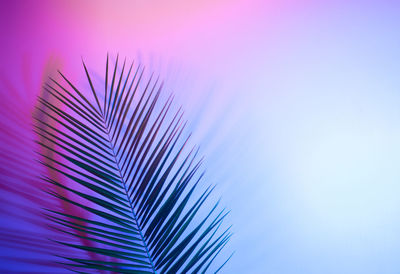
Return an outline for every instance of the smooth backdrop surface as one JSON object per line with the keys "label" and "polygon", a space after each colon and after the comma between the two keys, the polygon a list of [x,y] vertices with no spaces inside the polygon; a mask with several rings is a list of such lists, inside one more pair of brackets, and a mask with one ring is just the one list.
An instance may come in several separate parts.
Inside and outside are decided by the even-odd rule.
{"label": "smooth backdrop surface", "polygon": [[[33,107],[47,69],[59,68],[77,81],[84,80],[80,62],[82,56],[92,70],[102,74],[107,51],[113,59],[118,54],[141,62],[166,80],[166,87],[175,93],[179,104],[183,105],[191,129],[194,133],[193,142],[202,144],[202,152],[206,157],[207,181],[218,183],[216,196],[223,195],[222,203],[232,210],[229,220],[233,225],[234,236],[224,255],[237,251],[223,273],[319,274],[324,273],[400,274],[400,76],[400,5],[395,1],[173,1],[2,1],[0,8],[1,62],[2,134],[13,129],[5,105],[11,103],[23,106],[26,120]],[[2,146],[2,164],[6,163],[6,151],[25,148],[27,144],[3,141]],[[17,205],[2,208],[2,226],[18,225],[10,216]],[[3,186],[1,192],[1,205],[9,204]],[[1,254],[1,264],[7,263],[6,254]],[[7,256],[20,256],[18,252]]]}

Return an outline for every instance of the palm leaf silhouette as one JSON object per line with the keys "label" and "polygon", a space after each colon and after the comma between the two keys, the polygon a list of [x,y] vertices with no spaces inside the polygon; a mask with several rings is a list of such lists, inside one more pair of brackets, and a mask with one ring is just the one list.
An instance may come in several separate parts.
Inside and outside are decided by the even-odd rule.
{"label": "palm leaf silhouette", "polygon": [[[40,138],[38,142],[42,149],[49,150],[50,154],[41,153],[41,163],[58,174],[56,178],[42,176],[48,187],[44,190],[61,202],[79,210],[69,212],[62,209],[46,209],[46,215],[51,221],[52,227],[64,235],[63,240],[53,240],[76,251],[63,255],[57,254],[65,267],[79,273],[87,273],[79,271],[131,273],[167,273],[206,272],[232,235],[228,228],[222,231],[221,224],[228,212],[217,209],[219,201],[200,219],[198,213],[213,190],[211,186],[194,195],[203,175],[198,173],[202,160],[197,160],[198,149],[192,148],[188,153],[183,152],[190,136],[182,140],[185,123],[182,117],[183,113],[181,109],[171,114],[172,95],[157,109],[163,84],[151,78],[144,83],[143,76],[144,69],[139,66],[134,69],[133,61],[128,70],[124,61],[121,72],[118,72],[118,56],[113,69],[109,67],[109,59],[107,55],[104,90],[104,94],[98,93],[86,66],[82,60],[92,98],[87,97],[60,72],[63,83],[50,78],[43,89],[56,100],[49,100],[39,97],[35,131]],[[216,267],[217,273],[232,255],[220,267]]]}

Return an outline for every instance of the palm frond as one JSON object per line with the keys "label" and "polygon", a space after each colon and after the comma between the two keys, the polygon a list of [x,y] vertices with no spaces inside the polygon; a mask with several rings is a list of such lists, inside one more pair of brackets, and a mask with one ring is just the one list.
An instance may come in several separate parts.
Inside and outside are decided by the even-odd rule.
{"label": "palm frond", "polygon": [[[205,272],[231,237],[229,228],[220,233],[221,224],[228,212],[218,209],[219,200],[204,216],[198,213],[204,206],[214,187],[210,186],[198,192],[198,187],[204,174],[199,172],[202,161],[197,159],[198,149],[187,149],[189,136],[183,139],[185,124],[182,109],[171,113],[173,95],[159,106],[162,84],[152,76],[144,83],[144,68],[131,64],[128,70],[125,60],[120,73],[117,58],[113,68],[109,68],[109,59],[107,55],[104,92],[98,93],[86,65],[82,62],[90,91],[82,92],[61,73],[62,83],[51,78],[44,88],[54,101],[39,97],[35,131],[39,137],[38,145],[52,153],[40,153],[42,165],[58,174],[56,178],[43,175],[43,180],[49,187],[45,191],[61,202],[77,209],[71,212],[59,209],[47,209],[46,215],[51,221],[53,229],[63,234],[65,239],[53,241],[77,250],[71,254],[59,255],[60,263],[74,271],[108,271],[122,273],[152,273]],[[216,266],[217,272],[225,263],[221,267]],[[88,93],[94,97],[87,97]]]}

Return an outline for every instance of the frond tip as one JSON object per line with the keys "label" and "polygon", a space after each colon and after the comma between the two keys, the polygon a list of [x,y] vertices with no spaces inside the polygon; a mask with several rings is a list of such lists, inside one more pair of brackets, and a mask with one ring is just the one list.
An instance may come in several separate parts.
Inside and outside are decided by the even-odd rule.
{"label": "frond tip", "polygon": [[[172,96],[159,106],[163,84],[151,77],[144,83],[144,68],[131,64],[127,70],[125,60],[120,71],[117,58],[113,69],[109,67],[109,59],[107,55],[104,93],[99,93],[84,62],[83,66],[89,87],[87,91],[80,91],[59,71],[62,81],[51,79],[44,87],[47,97],[39,97],[35,128],[41,148],[40,161],[51,172],[42,178],[47,186],[47,193],[58,200],[61,205],[56,209],[48,209],[45,214],[51,221],[55,232],[62,234],[62,238],[53,240],[76,251],[68,254],[57,254],[62,265],[79,273],[82,269],[87,272],[109,271],[120,273],[168,273],[205,272],[231,237],[230,228],[221,232],[221,225],[228,212],[218,209],[218,202],[205,214],[201,213],[213,188],[209,187],[198,192],[197,188],[203,175],[199,170],[202,161],[197,159],[198,149],[193,148],[186,153],[189,136],[182,140],[185,124],[181,109],[171,114]],[[215,267],[218,272],[225,263]]]}

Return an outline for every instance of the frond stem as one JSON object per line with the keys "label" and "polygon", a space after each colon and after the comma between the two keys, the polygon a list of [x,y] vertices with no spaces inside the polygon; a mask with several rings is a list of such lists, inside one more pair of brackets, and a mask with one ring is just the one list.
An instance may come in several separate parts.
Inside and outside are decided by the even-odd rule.
{"label": "frond stem", "polygon": [[143,235],[142,230],[139,223],[133,208],[132,202],[129,196],[125,181],[123,176],[121,172],[121,169],[119,165],[115,151],[114,146],[110,138],[110,133],[108,128],[106,125],[105,121],[103,120],[104,125],[106,129],[107,134],[107,138],[111,146],[111,148],[112,154],[114,158],[115,164],[117,167],[121,181],[125,191],[132,215],[133,218],[136,224],[140,234],[141,239],[145,248],[147,255],[153,271],[153,273],[157,274],[152,258],[151,258],[149,250]]}

